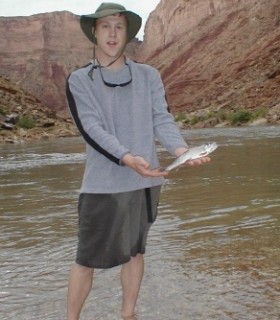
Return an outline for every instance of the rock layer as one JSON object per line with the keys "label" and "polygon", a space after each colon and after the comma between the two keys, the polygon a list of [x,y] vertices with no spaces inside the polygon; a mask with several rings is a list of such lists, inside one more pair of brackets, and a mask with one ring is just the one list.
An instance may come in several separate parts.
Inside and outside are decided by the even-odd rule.
{"label": "rock layer", "polygon": [[[279,122],[280,118],[279,104],[280,62],[280,0],[180,0],[174,1],[162,0],[150,15],[145,28],[145,34],[143,44],[136,40],[129,45],[126,51],[127,55],[140,61],[148,63],[160,70],[166,87],[168,101],[173,112],[217,112],[221,110],[255,109],[261,107],[269,110],[269,121]],[[9,79],[31,94],[51,109],[57,111],[66,109],[65,82],[68,75],[72,70],[85,64],[92,58],[92,45],[82,33],[79,26],[79,17],[69,12],[55,12],[25,17],[0,17],[0,26],[2,33],[0,40],[0,74]]]}
{"label": "rock layer", "polygon": [[[65,85],[66,79],[70,72],[78,67],[81,67],[92,59],[93,46],[84,35],[80,29],[79,22],[79,17],[67,11],[34,15],[29,17],[0,17],[0,27],[1,31],[0,44],[0,75],[8,78],[35,96],[51,109],[58,110],[65,109],[66,105],[65,90]],[[134,51],[134,42],[128,48],[128,55]]]}
{"label": "rock layer", "polygon": [[276,0],[265,1],[245,0],[185,0],[174,1],[162,0],[155,10],[150,16],[146,25],[144,41],[142,45],[143,59],[161,70],[167,90],[167,94],[172,110],[176,112],[180,111],[215,110],[225,109],[234,110],[242,108],[253,109],[260,107],[275,110],[275,118],[280,120],[279,106],[280,100],[278,92],[280,80],[280,2]]}

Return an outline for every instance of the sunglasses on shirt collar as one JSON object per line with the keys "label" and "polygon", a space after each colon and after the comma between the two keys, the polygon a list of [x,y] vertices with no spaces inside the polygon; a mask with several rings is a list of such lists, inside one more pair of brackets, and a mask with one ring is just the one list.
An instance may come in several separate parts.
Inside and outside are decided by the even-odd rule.
{"label": "sunglasses on shirt collar", "polygon": [[129,80],[123,83],[112,83],[105,81],[104,76],[103,78],[102,68],[105,68],[99,64],[100,65],[96,65],[94,61],[92,68],[89,70],[88,74],[89,78],[93,81],[93,75],[94,69],[96,69],[98,68],[100,72],[101,78],[104,84],[105,85],[112,88],[119,87],[124,87],[128,85],[132,82],[132,74],[130,65],[126,62],[125,63],[129,70],[130,78]]}

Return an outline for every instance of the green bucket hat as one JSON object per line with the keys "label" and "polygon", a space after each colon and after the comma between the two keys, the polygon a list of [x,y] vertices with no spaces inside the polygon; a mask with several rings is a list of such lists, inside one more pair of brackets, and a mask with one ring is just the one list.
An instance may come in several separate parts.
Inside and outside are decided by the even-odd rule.
{"label": "green bucket hat", "polygon": [[116,14],[121,13],[125,15],[128,21],[127,36],[127,43],[131,41],[136,35],[141,27],[142,22],[142,18],[138,15],[132,12],[127,10],[124,6],[114,3],[102,3],[97,9],[95,13],[87,15],[82,15],[80,18],[80,25],[82,30],[89,40],[95,44],[97,43],[97,40],[92,32],[92,29],[95,24],[96,19]]}

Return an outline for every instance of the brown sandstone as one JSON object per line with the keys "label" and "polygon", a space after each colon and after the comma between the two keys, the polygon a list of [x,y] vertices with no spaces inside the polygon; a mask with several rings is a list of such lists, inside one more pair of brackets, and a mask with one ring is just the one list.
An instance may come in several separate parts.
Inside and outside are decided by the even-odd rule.
{"label": "brown sandstone", "polygon": [[167,89],[167,95],[173,111],[218,110],[222,109],[233,110],[242,108],[253,109],[261,107],[276,111],[275,119],[280,120],[279,102],[280,66],[280,2],[276,0],[258,0],[192,0],[186,1],[182,0],[174,1],[162,0],[154,12],[152,12],[146,24],[144,41],[142,45],[143,60],[160,69]]}
{"label": "brown sandstone", "polygon": [[[65,81],[70,72],[77,68],[89,62],[92,58],[93,47],[86,37],[82,33],[79,26],[79,17],[67,11],[34,15],[29,17],[0,17],[0,29],[2,34],[0,38],[0,75],[8,78],[18,84],[23,88],[31,93],[52,109],[57,110],[65,109],[66,105],[65,90]],[[130,45],[132,53],[134,49],[134,44]]]}
{"label": "brown sandstone", "polygon": [[[280,73],[280,0],[179,0],[175,1],[161,0],[158,6],[150,15],[145,28],[145,35],[142,43],[135,39],[126,51],[127,55],[140,61],[148,63],[160,70],[167,90],[167,96],[172,112],[176,113],[181,112],[189,114],[223,110],[235,111],[243,108],[253,110],[261,107],[267,109],[266,123],[280,123],[280,100],[279,95]],[[54,111],[66,112],[65,82],[68,75],[72,70],[85,64],[92,58],[92,46],[80,30],[79,17],[69,12],[54,12],[26,17],[0,17],[1,36],[0,41],[0,74],[30,94],[36,101],[34,108],[38,107],[38,102]],[[206,126],[221,125],[210,119]]]}

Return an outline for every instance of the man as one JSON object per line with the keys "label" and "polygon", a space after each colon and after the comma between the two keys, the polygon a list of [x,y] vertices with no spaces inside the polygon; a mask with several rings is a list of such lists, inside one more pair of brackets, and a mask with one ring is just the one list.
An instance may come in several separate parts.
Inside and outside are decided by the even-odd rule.
{"label": "man", "polygon": [[[124,56],[125,45],[135,37],[141,26],[141,18],[136,14],[115,3],[102,3],[94,14],[82,16],[80,20],[81,28],[90,41],[94,42],[94,56],[92,62],[71,74],[67,82],[67,96],[69,107],[75,122],[86,142],[87,154],[86,165],[79,200],[79,227],[77,257],[70,273],[68,293],[68,320],[78,320],[83,305],[92,287],[93,272],[94,268],[109,268],[121,265],[121,283],[123,292],[122,315],[123,319],[134,319],[134,311],[143,275],[146,242],[149,229],[156,217],[160,188],[167,173],[158,169],[159,165],[156,153],[155,138],[173,155],[178,156],[187,151],[187,144],[181,136],[177,126],[168,110],[163,86],[159,72],[150,66],[133,62]],[[206,157],[189,163],[192,165],[205,163],[210,159]]]}

